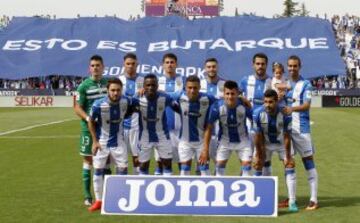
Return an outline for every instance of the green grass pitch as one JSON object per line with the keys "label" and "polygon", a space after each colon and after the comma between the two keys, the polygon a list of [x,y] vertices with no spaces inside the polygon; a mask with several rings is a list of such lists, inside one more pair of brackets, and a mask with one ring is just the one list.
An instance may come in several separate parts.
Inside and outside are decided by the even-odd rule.
{"label": "green grass pitch", "polygon": [[[0,108],[0,134],[14,130],[24,130],[0,135],[0,222],[138,222],[154,222],[158,223],[167,222],[177,223],[198,222],[303,222],[359,222],[357,215],[360,213],[360,173],[359,151],[360,147],[360,109],[312,109],[311,114],[313,139],[316,149],[315,159],[319,175],[319,200],[321,208],[311,212],[303,210],[309,199],[309,190],[303,166],[298,157],[296,158],[297,164],[297,198],[300,209],[299,213],[291,214],[285,209],[279,209],[279,217],[275,218],[213,217],[171,216],[103,216],[98,213],[89,213],[83,205],[81,177],[81,159],[78,152],[79,121],[70,108],[60,108],[30,109],[18,108],[14,109]],[[283,173],[283,168],[274,155],[273,160],[273,173],[279,177],[279,200],[283,199],[286,195]],[[227,175],[239,175],[239,164],[233,157],[228,166]],[[62,120],[66,121],[58,123],[31,128],[26,127]]]}

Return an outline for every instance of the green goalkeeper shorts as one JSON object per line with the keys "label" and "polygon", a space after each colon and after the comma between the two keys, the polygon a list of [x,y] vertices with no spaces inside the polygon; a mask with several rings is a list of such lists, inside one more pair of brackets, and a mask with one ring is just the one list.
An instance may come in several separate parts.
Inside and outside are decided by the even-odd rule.
{"label": "green goalkeeper shorts", "polygon": [[82,131],[80,135],[79,150],[80,155],[83,156],[92,156],[92,139],[90,133],[91,132],[86,131]]}

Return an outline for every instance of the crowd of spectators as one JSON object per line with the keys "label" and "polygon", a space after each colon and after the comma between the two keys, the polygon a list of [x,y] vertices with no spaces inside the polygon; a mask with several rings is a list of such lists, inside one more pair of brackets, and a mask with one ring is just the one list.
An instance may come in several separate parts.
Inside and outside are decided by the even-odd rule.
{"label": "crowd of spectators", "polygon": [[[360,17],[356,16],[345,15],[343,16],[332,16],[331,21],[336,37],[336,42],[340,50],[341,56],[346,64],[347,72],[345,76],[345,87],[348,88],[360,87]],[[321,78],[325,88],[326,88],[325,83],[334,81],[326,77]],[[338,77],[335,81],[339,81]],[[332,86],[332,84],[329,85]]]}
{"label": "crowd of spectators", "polygon": [[72,91],[76,89],[82,81],[83,79],[82,77],[68,76],[54,75],[50,75],[52,76],[40,77],[36,77],[28,78],[20,80],[8,80],[0,79],[0,89],[12,89],[16,90],[25,89],[53,89],[51,90],[60,89],[64,89],[68,91]]}

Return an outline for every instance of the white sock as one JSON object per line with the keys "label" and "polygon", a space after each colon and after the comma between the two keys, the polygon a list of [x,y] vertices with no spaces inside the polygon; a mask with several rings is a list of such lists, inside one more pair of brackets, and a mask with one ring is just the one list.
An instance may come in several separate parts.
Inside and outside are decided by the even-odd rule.
{"label": "white sock", "polygon": [[293,168],[286,168],[285,170],[285,174],[286,182],[288,193],[289,203],[292,203],[296,201],[296,176],[295,169]]}
{"label": "white sock", "polygon": [[139,166],[137,167],[133,167],[133,175],[139,175],[140,171],[140,167]]}
{"label": "white sock", "polygon": [[171,176],[172,174],[172,169],[170,168],[171,169],[165,168],[163,168],[163,175],[166,176]]}
{"label": "white sock", "polygon": [[241,171],[242,169],[242,176],[251,176],[251,172],[250,174],[251,170],[251,166],[249,165],[244,165],[246,166],[242,166]]}
{"label": "white sock", "polygon": [[267,166],[269,167],[263,167],[263,171],[262,169],[263,173],[263,176],[271,176],[272,174],[272,166]]}
{"label": "white sock", "polygon": [[307,171],[308,176],[308,180],[310,188],[310,201],[312,201],[316,203],[318,202],[317,198],[318,182],[318,176],[317,172],[315,168],[313,168]]}
{"label": "white sock", "polygon": [[181,177],[182,176],[189,176],[190,175],[190,171],[182,170],[180,172]]}
{"label": "white sock", "polygon": [[96,200],[102,200],[103,184],[103,169],[96,169],[94,172],[93,181],[93,185],[95,197]]}
{"label": "white sock", "polygon": [[210,176],[210,170],[208,169],[206,170],[201,170],[201,176]]}

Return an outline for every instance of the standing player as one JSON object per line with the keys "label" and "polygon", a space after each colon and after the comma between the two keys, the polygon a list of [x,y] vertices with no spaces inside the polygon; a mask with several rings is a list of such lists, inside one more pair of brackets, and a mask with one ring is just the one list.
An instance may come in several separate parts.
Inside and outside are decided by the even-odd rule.
{"label": "standing player", "polygon": [[92,142],[89,130],[88,129],[87,123],[90,119],[88,114],[89,114],[92,105],[95,100],[100,98],[106,96],[106,79],[104,79],[102,75],[104,70],[104,66],[102,57],[98,55],[93,55],[90,59],[89,69],[91,76],[83,81],[80,85],[77,90],[76,101],[74,108],[75,112],[81,119],[80,150],[80,155],[83,156],[82,179],[83,183],[84,197],[85,197],[84,204],[89,207],[92,203],[92,197],[90,189],[91,185],[92,154],[91,149]]}
{"label": "standing player", "polygon": [[[243,93],[243,96],[250,101],[253,111],[262,106],[263,104],[264,93],[266,90],[271,88],[271,80],[266,73],[267,66],[268,62],[268,57],[263,53],[258,53],[253,56],[252,63],[253,61],[253,67],[255,74],[250,75],[242,79],[240,85],[240,89]],[[254,139],[254,132],[252,128],[252,123],[248,118],[247,122],[247,126],[252,144],[252,150],[254,147],[253,141]],[[266,172],[271,172],[271,162],[266,162],[264,165],[264,174],[267,175],[269,174]]]}
{"label": "standing player", "polygon": [[[182,122],[180,135],[178,148],[179,152],[179,159],[181,163],[181,168],[180,175],[190,175],[192,159],[196,153],[199,158],[203,145],[204,131],[206,126],[206,122],[208,117],[209,109],[216,99],[212,96],[200,92],[200,79],[195,75],[187,77],[185,85],[185,92],[180,93],[174,97],[181,109],[181,118]],[[201,175],[209,175],[209,166],[207,162],[200,166]]]}
{"label": "standing player", "polygon": [[[184,79],[181,75],[176,73],[177,63],[177,56],[172,53],[168,53],[163,56],[162,61],[163,65],[163,69],[164,75],[159,77],[159,90],[163,91],[172,96],[176,92],[182,91],[184,88]],[[180,129],[181,124],[180,115],[174,112],[171,108],[167,107],[166,110],[167,120],[167,124],[170,136],[173,152],[173,162],[179,163],[178,152],[178,148]],[[162,167],[157,152],[155,151],[156,156],[155,157],[158,163],[155,171],[155,175],[162,175]]]}
{"label": "standing player", "polygon": [[200,92],[206,93],[212,95],[218,99],[222,98],[223,97],[225,80],[218,76],[218,62],[216,58],[209,58],[207,59],[206,59],[204,67],[205,71],[205,79],[201,79],[201,88]]}
{"label": "standing player", "polygon": [[169,134],[167,123],[166,108],[169,107],[169,108],[179,110],[179,106],[175,103],[171,97],[165,93],[158,91],[158,81],[156,75],[152,74],[147,74],[144,79],[144,94],[138,98],[137,97],[140,116],[140,126],[141,130],[140,139],[140,149],[139,153],[140,171],[140,175],[147,175],[148,173],[151,155],[152,150],[156,149],[163,168],[163,175],[172,175],[172,165],[171,161],[172,157],[172,149]]}
{"label": "standing player", "polygon": [[209,147],[212,129],[218,120],[220,128],[219,135],[219,145],[216,157],[216,176],[224,176],[226,165],[232,151],[236,152],[241,163],[241,172],[243,176],[250,176],[252,155],[251,146],[245,124],[247,117],[251,119],[251,110],[245,107],[239,97],[239,91],[237,83],[233,81],[226,81],[224,85],[224,99],[216,101],[211,107],[208,122],[204,136],[204,147],[200,159],[200,163],[204,165],[207,161],[209,156]]}
{"label": "standing player", "polygon": [[116,167],[116,174],[123,175],[127,174],[128,159],[126,146],[124,141],[123,132],[123,120],[129,113],[133,111],[130,99],[122,95],[122,83],[117,77],[108,81],[107,87],[108,93],[107,97],[102,98],[95,101],[91,109],[90,116],[89,128],[93,142],[92,144],[92,148],[94,167],[94,172],[93,183],[96,202],[87,210],[94,211],[101,209],[102,202],[103,182],[103,172],[108,158],[111,157]]}
{"label": "standing player", "polygon": [[[218,76],[218,62],[216,58],[209,58],[207,59],[206,59],[204,67],[205,71],[205,79],[201,79],[201,87],[200,92],[206,93],[213,96],[217,99],[219,99],[223,98],[225,80]],[[213,134],[211,138],[209,152],[210,157],[214,162],[216,165],[216,153],[218,141],[217,140],[217,136],[219,129],[218,123],[217,125],[216,123],[213,130]]]}
{"label": "standing player", "polygon": [[256,160],[255,175],[259,176],[262,175],[263,161],[267,162],[270,161],[274,152],[278,153],[280,160],[284,161],[286,183],[288,191],[289,201],[289,212],[297,212],[298,210],[296,203],[296,183],[295,164],[291,154],[291,116],[284,115],[281,110],[281,106],[279,106],[278,96],[275,90],[269,89],[264,93],[264,105],[254,111],[253,117],[254,129],[256,133],[254,140],[256,151]]}
{"label": "standing player", "polygon": [[[309,204],[306,208],[306,210],[314,210],[319,207],[317,198],[318,182],[318,176],[313,157],[314,153],[310,132],[310,116],[309,112],[311,103],[311,83],[302,77],[299,72],[301,68],[301,59],[297,56],[293,55],[288,58],[288,70],[290,78],[291,90],[287,94],[287,101],[289,106],[284,108],[284,113],[292,116],[292,141],[293,149],[301,156],[305,168],[307,172],[311,195]],[[283,202],[284,206],[286,206],[286,202]]]}
{"label": "standing player", "polygon": [[[143,86],[144,78],[142,75],[136,73],[137,65],[138,65],[137,61],[137,57],[134,53],[129,53],[124,56],[123,61],[124,73],[119,77],[123,84],[122,93],[124,95],[131,98],[134,97]],[[132,156],[133,160],[133,174],[139,174],[138,148],[139,128],[139,117],[138,113],[133,113],[133,115],[125,120],[124,121],[124,130],[125,140],[128,151],[131,151]]]}

